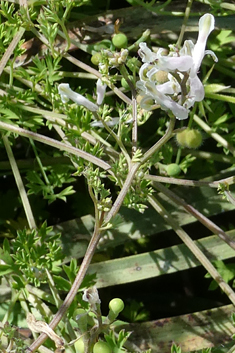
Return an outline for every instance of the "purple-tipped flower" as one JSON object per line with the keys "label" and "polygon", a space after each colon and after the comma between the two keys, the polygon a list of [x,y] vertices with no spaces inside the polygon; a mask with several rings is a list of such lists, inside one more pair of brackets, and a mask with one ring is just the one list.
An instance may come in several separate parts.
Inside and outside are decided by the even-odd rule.
{"label": "purple-tipped flower", "polygon": [[82,299],[90,304],[91,308],[94,310],[96,310],[97,304],[98,306],[101,302],[99,298],[99,295],[96,287],[94,286],[84,290],[84,295],[83,293]]}

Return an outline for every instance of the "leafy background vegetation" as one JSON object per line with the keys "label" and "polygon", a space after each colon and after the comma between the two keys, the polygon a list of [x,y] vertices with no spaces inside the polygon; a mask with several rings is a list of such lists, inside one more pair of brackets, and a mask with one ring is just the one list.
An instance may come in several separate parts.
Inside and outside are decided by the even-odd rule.
{"label": "leafy background vegetation", "polygon": [[[42,1],[29,2],[27,7],[5,1],[1,1],[0,48],[1,53],[0,110],[1,115],[0,166],[0,255],[1,293],[0,297],[1,343],[3,352],[25,352],[41,331],[33,330],[33,337],[25,339],[18,333],[18,328],[28,328],[27,313],[31,312],[39,322],[49,323],[61,306],[74,281],[97,222],[97,214],[102,217],[109,212],[128,174],[125,151],[130,155],[132,150],[131,125],[125,123],[132,115],[131,105],[122,98],[121,93],[131,100],[131,81],[135,85],[141,63],[138,54],[138,40],[145,41],[154,49],[176,43],[185,17],[185,10],[191,6],[191,2],[163,1],[144,2],[140,0],[118,2],[110,1]],[[200,247],[226,283],[234,286],[234,250],[231,246],[234,235],[234,126],[234,3],[220,1],[193,1],[184,38],[196,40],[199,17],[208,12],[215,16],[216,28],[208,39],[207,48],[214,51],[219,61],[214,65],[212,58],[206,57],[200,70],[200,77],[205,85],[205,100],[195,105],[188,120],[176,122],[173,136],[142,167],[124,201],[124,205],[109,225],[98,224],[102,230],[101,238],[84,280],[66,313],[66,319],[54,330],[65,341],[61,345],[55,340],[48,338],[38,350],[42,352],[81,352],[85,349],[92,352],[97,341],[102,342],[101,351],[110,352],[160,350],[176,352],[197,350],[215,346],[214,350],[227,351],[232,346],[233,322],[233,294],[222,292],[217,283],[176,235],[175,228],[180,225]],[[71,102],[64,104],[58,92],[59,83],[69,83],[71,88],[94,102],[98,68],[93,55],[100,54],[99,61],[107,62],[103,49],[120,52],[111,42],[113,33],[98,32],[97,28],[108,26],[104,21],[104,15],[107,10],[121,21],[119,29],[127,35],[130,52],[125,67],[109,67],[109,75],[102,73],[109,86],[100,115],[104,122],[116,117],[123,119],[120,125],[106,129],[92,126],[94,116],[90,111]],[[164,135],[169,123],[169,116],[159,108],[151,113],[138,109],[138,149],[134,157],[136,161]],[[179,146],[175,136],[184,126],[200,131],[203,142],[197,149]],[[112,164],[112,176],[66,148],[69,144]],[[101,304],[84,300],[83,292],[94,284],[98,287]],[[119,310],[113,314],[109,304],[116,296],[126,303],[117,321]],[[76,38],[77,49],[67,55],[71,35],[70,28],[80,28]],[[157,214],[149,204],[149,198],[155,194],[164,208]],[[183,204],[176,204],[176,194],[201,213],[197,215],[191,210],[187,213]],[[24,42],[36,37],[46,48],[36,43],[33,52],[27,51]],[[158,176],[157,181],[161,186],[141,177],[144,173]],[[52,146],[42,136],[62,142],[64,147]],[[218,237],[224,230],[228,233],[229,245]],[[11,56],[4,61],[12,41],[16,44]],[[57,35],[68,40],[63,48],[56,41]],[[166,168],[173,164],[178,166],[176,175]],[[189,187],[184,179],[203,182]],[[187,315],[207,309],[207,314]],[[186,314],[178,320],[163,319]],[[167,211],[174,221],[166,222]],[[126,148],[115,139],[114,132]],[[21,190],[24,184],[27,195]],[[156,28],[151,27],[156,20]]]}

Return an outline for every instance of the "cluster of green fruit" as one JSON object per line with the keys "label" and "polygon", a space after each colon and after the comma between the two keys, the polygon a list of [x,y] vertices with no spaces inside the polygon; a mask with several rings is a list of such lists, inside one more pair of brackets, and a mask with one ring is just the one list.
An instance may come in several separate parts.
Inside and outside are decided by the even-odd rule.
{"label": "cluster of green fruit", "polygon": [[[111,323],[116,319],[120,312],[124,309],[124,305],[123,301],[119,298],[113,298],[109,303],[109,312],[107,317],[109,322],[110,323]],[[108,344],[107,342],[100,340],[94,344],[93,349],[93,353],[112,353],[112,349],[111,348]],[[84,353],[85,349],[84,341],[82,337],[76,341],[74,345],[76,350],[76,353]],[[80,311],[84,309],[78,309]]]}
{"label": "cluster of green fruit", "polygon": [[[176,134],[176,140],[179,146],[185,148],[195,149],[199,147],[202,143],[203,138],[201,132],[195,129],[186,128]],[[177,176],[181,173],[181,169],[179,165],[176,163],[172,163],[166,166],[166,171],[169,177],[175,177]]]}
{"label": "cluster of green fruit", "polygon": [[97,52],[93,54],[91,58],[91,62],[95,65],[98,66],[98,65],[101,60],[101,55],[100,51],[103,49],[107,49],[111,50],[116,48],[117,49],[123,49],[127,48],[128,42],[127,36],[123,33],[119,32],[119,33],[114,34],[111,41],[107,39],[105,39],[98,43],[93,46],[93,50]]}

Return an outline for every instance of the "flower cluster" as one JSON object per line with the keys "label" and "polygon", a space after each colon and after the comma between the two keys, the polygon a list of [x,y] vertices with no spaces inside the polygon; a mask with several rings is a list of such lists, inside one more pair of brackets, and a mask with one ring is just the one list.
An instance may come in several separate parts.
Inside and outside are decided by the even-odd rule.
{"label": "flower cluster", "polygon": [[183,47],[179,51],[175,46],[170,46],[170,52],[168,56],[163,55],[164,49],[159,49],[157,53],[151,51],[144,42],[139,44],[140,48],[139,53],[143,63],[140,69],[139,74],[140,79],[137,84],[141,98],[140,104],[143,109],[150,110],[154,109],[159,104],[163,110],[171,111],[177,119],[187,119],[189,110],[193,106],[195,102],[199,102],[203,100],[204,96],[204,87],[197,74],[204,56],[210,54],[216,62],[217,58],[213,52],[205,49],[208,36],[214,28],[214,17],[210,14],[206,14],[199,19],[199,32],[196,44],[189,40],[185,41]]}
{"label": "flower cluster", "polygon": [[[105,50],[103,51],[106,56],[108,59],[109,66],[113,67],[117,67],[120,65],[124,64],[126,61],[129,53],[127,49],[121,49],[121,51],[119,52],[113,52],[109,50]],[[103,66],[101,63],[99,66],[99,69],[102,73]]]}

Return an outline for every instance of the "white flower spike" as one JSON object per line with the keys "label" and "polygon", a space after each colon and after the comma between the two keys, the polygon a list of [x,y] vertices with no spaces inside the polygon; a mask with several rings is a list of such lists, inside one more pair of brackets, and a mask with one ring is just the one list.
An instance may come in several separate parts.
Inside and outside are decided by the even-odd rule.
{"label": "white flower spike", "polygon": [[99,109],[97,105],[93,103],[86,98],[82,96],[82,95],[75,92],[70,88],[69,84],[65,83],[63,83],[58,86],[58,90],[61,97],[61,99],[63,103],[67,103],[69,100],[70,99],[74,102],[85,107],[89,110],[93,112],[95,112]]}

